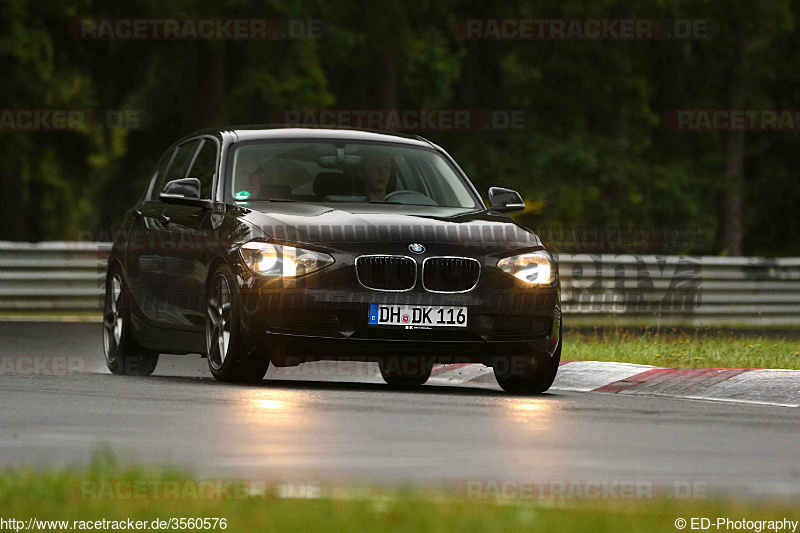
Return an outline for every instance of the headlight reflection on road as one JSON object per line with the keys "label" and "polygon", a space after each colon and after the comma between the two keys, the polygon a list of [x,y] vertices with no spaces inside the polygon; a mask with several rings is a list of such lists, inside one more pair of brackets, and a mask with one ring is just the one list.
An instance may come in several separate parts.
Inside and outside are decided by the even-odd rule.
{"label": "headlight reflection on road", "polygon": [[564,445],[565,438],[574,433],[569,417],[565,416],[563,398],[529,397],[506,398],[496,403],[498,416],[491,417],[490,430],[496,437],[503,451],[502,457],[497,459],[511,476],[513,472],[535,472],[543,478],[561,479],[570,466],[568,459],[569,450]]}
{"label": "headlight reflection on road", "polygon": [[286,468],[291,468],[303,463],[310,457],[319,457],[325,450],[320,438],[320,426],[325,424],[319,415],[318,400],[313,392],[270,387],[265,383],[255,387],[231,388],[224,390],[222,396],[225,401],[215,405],[214,414],[206,419],[211,435],[205,442],[216,456],[216,465],[223,468],[242,468],[255,469],[261,475],[284,477],[292,475]]}
{"label": "headlight reflection on road", "polygon": [[287,414],[292,414],[300,404],[301,394],[297,392],[289,390],[268,390],[262,391],[248,391],[243,393],[240,398],[247,407],[252,410],[281,412]]}
{"label": "headlight reflection on road", "polygon": [[282,401],[271,399],[252,399],[252,405],[257,408],[261,409],[276,410],[280,410],[286,407],[285,403]]}
{"label": "headlight reflection on road", "polygon": [[538,400],[524,399],[510,399],[505,402],[504,409],[506,417],[510,418],[518,422],[525,422],[528,428],[546,431],[551,430],[556,422],[555,417],[557,409],[553,402],[545,399]]}
{"label": "headlight reflection on road", "polygon": [[512,409],[523,410],[523,411],[528,410],[538,410],[542,409],[542,404],[536,403],[520,403],[512,405]]}

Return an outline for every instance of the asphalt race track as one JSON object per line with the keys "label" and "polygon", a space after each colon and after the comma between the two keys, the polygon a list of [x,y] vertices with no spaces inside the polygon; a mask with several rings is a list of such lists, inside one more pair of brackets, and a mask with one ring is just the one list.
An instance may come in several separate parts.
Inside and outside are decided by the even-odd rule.
{"label": "asphalt race track", "polygon": [[266,380],[256,387],[216,383],[207,372],[205,360],[194,356],[163,356],[153,378],[111,376],[102,365],[101,326],[96,323],[42,323],[0,322],[0,362],[22,357],[85,358],[88,371],[29,377],[0,371],[0,466],[19,465],[55,466],[86,465],[99,447],[109,446],[122,462],[183,465],[197,474],[233,478],[384,484],[457,484],[466,480],[644,480],[666,484],[696,483],[712,490],[759,495],[800,495],[800,409],[792,408],[560,391],[533,397],[514,396],[484,388],[427,385],[419,391],[394,391],[377,382]]}

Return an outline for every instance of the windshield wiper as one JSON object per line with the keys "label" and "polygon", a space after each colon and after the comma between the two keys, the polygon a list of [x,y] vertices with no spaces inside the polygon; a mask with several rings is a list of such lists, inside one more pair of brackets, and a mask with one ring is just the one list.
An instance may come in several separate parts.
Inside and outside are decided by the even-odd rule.
{"label": "windshield wiper", "polygon": [[246,201],[251,202],[299,202],[300,200],[289,199],[283,198],[259,198],[255,199],[249,199]]}
{"label": "windshield wiper", "polygon": [[376,204],[395,205],[400,205],[422,207],[443,207],[437,205],[427,204],[413,203],[390,201],[374,200],[368,203]]}

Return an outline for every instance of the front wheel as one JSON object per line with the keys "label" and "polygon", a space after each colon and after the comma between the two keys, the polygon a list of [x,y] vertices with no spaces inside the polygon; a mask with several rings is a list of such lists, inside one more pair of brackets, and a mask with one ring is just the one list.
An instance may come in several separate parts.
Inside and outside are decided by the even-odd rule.
{"label": "front wheel", "polygon": [[532,356],[522,357],[506,357],[495,360],[493,368],[496,380],[502,389],[510,393],[531,394],[539,394],[548,390],[554,382],[560,363],[562,341],[559,341],[556,351],[549,360],[535,360]]}
{"label": "front wheel", "polygon": [[266,373],[269,363],[269,358],[253,351],[245,344],[239,330],[239,319],[240,297],[231,271],[225,264],[216,270],[207,287],[206,340],[208,363],[211,373],[218,381],[248,383],[260,382]]}
{"label": "front wheel", "polygon": [[106,280],[103,333],[105,360],[108,368],[113,374],[124,375],[147,376],[153,373],[157,364],[159,356],[157,352],[146,349],[138,343],[134,337],[130,323],[131,298],[123,282],[121,271],[119,265],[111,265],[109,269]]}
{"label": "front wheel", "polygon": [[402,359],[392,357],[380,361],[379,366],[380,372],[382,377],[387,384],[393,387],[406,389],[419,387],[425,383],[430,378],[432,371],[433,363],[422,360],[417,360],[408,358]]}

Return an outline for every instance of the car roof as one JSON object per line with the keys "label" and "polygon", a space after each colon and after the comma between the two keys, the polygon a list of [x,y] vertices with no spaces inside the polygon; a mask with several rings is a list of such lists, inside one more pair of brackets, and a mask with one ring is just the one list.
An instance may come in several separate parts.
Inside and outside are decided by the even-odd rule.
{"label": "car roof", "polygon": [[286,139],[297,138],[330,139],[358,141],[388,142],[430,147],[429,142],[419,137],[393,132],[374,131],[345,128],[320,128],[310,127],[256,126],[246,126],[234,127],[229,130],[237,136],[240,141],[245,141],[263,139]]}
{"label": "car roof", "polygon": [[197,131],[185,137],[180,141],[201,135],[213,135],[219,137],[229,134],[234,137],[234,142],[241,142],[257,140],[263,140],[310,139],[379,142],[402,144],[430,148],[434,145],[422,137],[394,132],[364,130],[345,128],[291,127],[285,126],[244,125],[221,128],[214,128]]}

